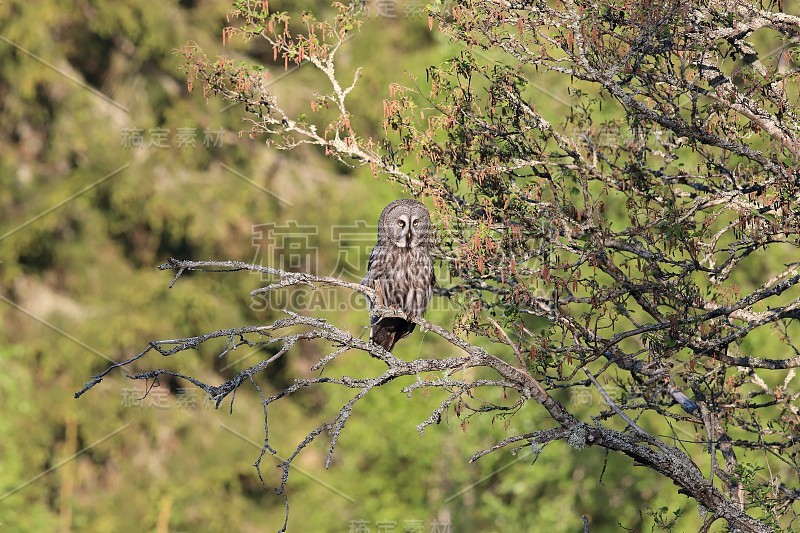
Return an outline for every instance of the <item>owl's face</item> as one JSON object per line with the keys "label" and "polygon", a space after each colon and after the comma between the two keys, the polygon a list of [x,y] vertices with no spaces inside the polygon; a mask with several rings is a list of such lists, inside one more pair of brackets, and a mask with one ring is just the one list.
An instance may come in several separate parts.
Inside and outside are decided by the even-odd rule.
{"label": "owl's face", "polygon": [[421,202],[415,200],[403,199],[390,203],[382,212],[379,224],[379,241],[386,243],[391,243],[400,248],[413,248],[421,246],[426,247],[429,242],[431,228],[429,211]]}

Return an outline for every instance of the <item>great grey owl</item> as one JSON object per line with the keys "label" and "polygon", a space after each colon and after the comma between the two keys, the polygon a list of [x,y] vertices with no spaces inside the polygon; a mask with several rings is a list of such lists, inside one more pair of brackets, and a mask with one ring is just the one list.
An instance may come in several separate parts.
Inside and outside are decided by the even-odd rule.
{"label": "great grey owl", "polygon": [[[429,212],[422,202],[409,199],[400,199],[392,202],[384,208],[380,216],[378,228],[378,241],[370,256],[367,273],[361,283],[376,290],[376,301],[370,301],[370,308],[376,304],[399,309],[409,318],[422,316],[430,301],[435,280],[432,261],[429,254],[432,232]],[[399,317],[372,317],[370,339],[390,352],[399,340],[409,335],[415,328],[415,324]]]}

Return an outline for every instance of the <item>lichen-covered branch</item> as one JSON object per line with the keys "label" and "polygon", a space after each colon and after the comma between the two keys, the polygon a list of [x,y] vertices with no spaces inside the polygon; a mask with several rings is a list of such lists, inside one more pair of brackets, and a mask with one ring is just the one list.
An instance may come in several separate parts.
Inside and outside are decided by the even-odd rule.
{"label": "lichen-covered branch", "polygon": [[[524,365],[508,362],[466,341],[445,328],[421,318],[414,319],[422,327],[438,335],[451,345],[453,353],[445,357],[424,357],[410,361],[400,360],[376,344],[366,341],[321,319],[285,311],[285,316],[267,325],[227,329],[193,337],[151,342],[147,349],[127,360],[112,366],[92,379],[75,397],[80,396],[99,383],[110,371],[138,363],[152,350],[165,357],[173,357],[188,351],[194,354],[200,345],[218,339],[225,339],[221,356],[240,346],[278,345],[279,349],[275,354],[241,371],[235,376],[219,384],[212,384],[166,369],[156,369],[127,375],[132,380],[156,380],[163,374],[186,380],[204,391],[219,405],[245,383],[253,383],[261,396],[265,414],[269,405],[310,386],[337,386],[355,389],[357,393],[339,411],[332,420],[320,422],[281,464],[283,471],[277,492],[283,495],[292,462],[305,447],[326,432],[330,440],[326,466],[330,464],[337,440],[353,410],[378,388],[402,377],[434,372],[441,375],[441,379],[421,380],[403,390],[407,395],[420,388],[446,388],[452,393],[418,428],[421,432],[428,425],[438,423],[460,397],[476,387],[498,387],[516,391],[520,394],[519,404],[531,399],[542,405],[553,422],[554,428],[504,440],[491,448],[477,453],[472,460],[509,444],[524,441],[531,445],[542,445],[555,440],[566,440],[575,448],[597,445],[623,453],[669,477],[684,490],[723,518],[747,531],[768,531],[764,527],[723,496],[703,475],[687,455],[646,432],[627,417],[623,416],[636,431],[628,432],[581,421],[552,396]],[[297,342],[312,342],[317,338],[334,343],[335,350],[312,367],[316,369],[350,352],[362,352],[381,360],[386,367],[372,378],[332,377],[296,378],[293,383],[277,394],[265,396],[254,380],[260,374],[265,373],[278,358],[290,356],[291,349]],[[270,268],[268,273],[284,281],[260,290],[278,290],[291,285],[333,285],[364,293],[364,287],[322,276],[300,275]],[[175,269],[178,275],[186,269],[226,272],[246,270],[266,271],[256,265],[222,261],[186,261],[170,259],[161,269]],[[500,379],[470,380],[464,370],[483,367],[496,373]],[[276,453],[269,441],[270,424],[265,416],[265,437],[261,455],[255,464],[259,470],[264,453]],[[377,307],[376,313],[397,313],[391,309]]]}

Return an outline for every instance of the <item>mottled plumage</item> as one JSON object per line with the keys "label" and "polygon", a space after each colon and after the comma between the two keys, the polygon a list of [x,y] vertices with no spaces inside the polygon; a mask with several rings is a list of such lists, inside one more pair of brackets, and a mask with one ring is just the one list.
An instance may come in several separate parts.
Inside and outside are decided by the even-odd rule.
{"label": "mottled plumage", "polygon": [[[378,231],[378,241],[370,256],[367,274],[361,283],[376,290],[376,302],[370,302],[370,308],[375,303],[397,308],[409,317],[418,317],[423,315],[430,301],[435,280],[432,261],[429,254],[431,231],[430,215],[425,205],[416,200],[402,199],[393,202],[386,206],[380,216]],[[409,335],[415,329],[415,324],[399,317],[372,318],[370,339],[387,350],[392,350],[397,341]]]}

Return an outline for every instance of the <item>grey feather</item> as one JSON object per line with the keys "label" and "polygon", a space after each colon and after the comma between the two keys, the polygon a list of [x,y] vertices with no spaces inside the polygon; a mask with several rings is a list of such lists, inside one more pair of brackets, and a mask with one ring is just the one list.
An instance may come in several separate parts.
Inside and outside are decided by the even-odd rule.
{"label": "grey feather", "polygon": [[[370,302],[370,309],[377,303],[396,308],[410,318],[422,316],[427,308],[431,299],[435,278],[430,252],[432,231],[429,211],[420,201],[403,199],[391,203],[382,211],[378,226],[378,241],[370,256],[367,273],[361,283],[374,289],[379,293],[377,302]],[[370,340],[391,351],[397,341],[409,335],[415,329],[415,324],[400,317],[372,318]]]}

